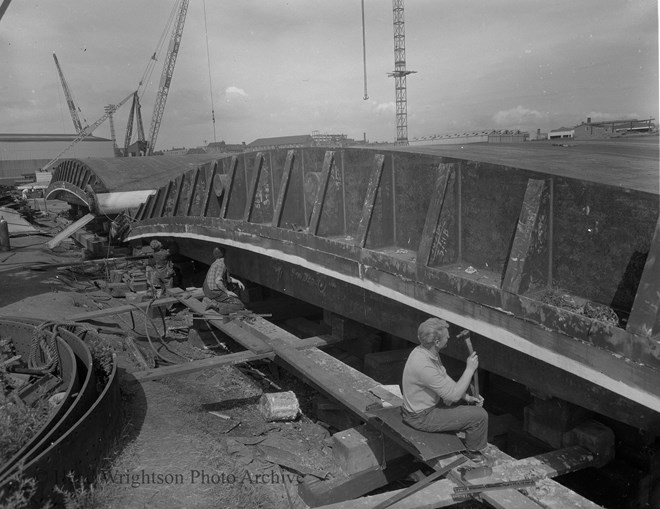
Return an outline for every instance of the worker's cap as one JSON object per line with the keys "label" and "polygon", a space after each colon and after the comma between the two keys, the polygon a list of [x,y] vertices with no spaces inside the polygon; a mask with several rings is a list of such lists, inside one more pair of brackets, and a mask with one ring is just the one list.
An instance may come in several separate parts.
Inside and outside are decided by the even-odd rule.
{"label": "worker's cap", "polygon": [[215,247],[213,250],[213,256],[216,258],[220,258],[224,257],[225,253],[225,252],[224,248],[220,247]]}
{"label": "worker's cap", "polygon": [[162,244],[157,240],[153,240],[150,242],[150,246],[153,250],[157,250],[161,248],[162,246]]}
{"label": "worker's cap", "polygon": [[444,320],[437,318],[429,318],[420,324],[418,328],[418,338],[422,344],[424,344],[433,339],[441,330],[450,328],[449,327],[448,323]]}

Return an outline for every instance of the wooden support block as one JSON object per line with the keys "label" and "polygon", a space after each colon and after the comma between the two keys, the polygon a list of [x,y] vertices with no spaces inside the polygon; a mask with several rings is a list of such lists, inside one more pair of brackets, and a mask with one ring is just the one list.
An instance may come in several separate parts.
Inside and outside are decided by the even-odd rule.
{"label": "wooden support block", "polygon": [[361,496],[376,489],[403,478],[415,471],[418,467],[413,457],[409,455],[405,455],[387,462],[386,469],[376,468],[357,473],[353,475],[336,477],[327,481],[323,481],[309,477],[298,486],[298,494],[307,505],[312,508],[328,504],[350,500]]}
{"label": "wooden support block", "polygon": [[544,399],[535,398],[534,402],[524,408],[524,430],[531,435],[545,442],[555,449],[564,446],[564,434],[578,424],[589,418],[591,414],[586,410],[570,403],[556,398]]}
{"label": "wooden support block", "polygon": [[590,451],[596,455],[596,466],[601,467],[613,460],[615,453],[615,437],[612,430],[600,422],[593,420],[589,420],[570,430],[564,437],[564,446],[579,445]]}
{"label": "wooden support block", "polygon": [[345,430],[333,435],[333,455],[335,462],[345,474],[350,475],[371,469],[378,468],[385,462],[408,454],[403,448],[370,426],[363,425],[358,427]]}
{"label": "wooden support block", "polygon": [[297,317],[283,321],[286,328],[294,331],[294,333],[300,334],[305,337],[318,335],[329,332],[329,328],[325,324],[321,324],[315,321],[302,317]]}
{"label": "wooden support block", "polygon": [[365,355],[364,360],[364,373],[383,384],[400,384],[404,366],[412,349],[403,349],[399,350],[377,352]]}
{"label": "wooden support block", "polygon": [[318,397],[313,400],[312,405],[314,414],[317,419],[338,430],[345,430],[360,425],[361,421],[351,413],[344,409],[340,404],[323,397]]}

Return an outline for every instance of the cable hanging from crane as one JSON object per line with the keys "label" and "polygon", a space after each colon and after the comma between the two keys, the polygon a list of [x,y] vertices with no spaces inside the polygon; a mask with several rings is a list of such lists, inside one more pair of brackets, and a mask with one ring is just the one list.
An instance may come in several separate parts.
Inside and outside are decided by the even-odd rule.
{"label": "cable hanging from crane", "polygon": [[366,38],[365,17],[364,0],[361,0],[362,20],[362,30],[363,52],[363,56],[364,78],[364,94],[363,99],[366,100],[369,98],[367,88],[367,72],[366,49]]}
{"label": "cable hanging from crane", "polygon": [[208,37],[206,7],[205,0],[203,0],[204,23],[206,40],[207,58],[207,62],[209,78],[210,97],[211,103],[211,108],[213,131],[213,141],[216,142],[216,132],[215,117],[214,108],[213,91],[211,71],[210,56]]}
{"label": "cable hanging from crane", "polygon": [[[139,97],[141,100],[146,90],[146,84],[150,82],[152,74],[155,68],[156,63],[158,60],[158,56],[161,52],[168,35],[171,31],[172,26],[177,12],[177,8],[179,1],[175,0],[164,29],[160,36],[159,40],[153,53],[148,62],[144,72],[139,82],[138,87]],[[140,92],[140,87],[143,90]]]}

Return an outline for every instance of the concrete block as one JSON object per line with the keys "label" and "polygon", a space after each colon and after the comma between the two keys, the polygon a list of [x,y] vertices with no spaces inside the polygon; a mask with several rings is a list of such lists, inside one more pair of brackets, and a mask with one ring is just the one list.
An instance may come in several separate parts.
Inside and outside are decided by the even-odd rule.
{"label": "concrete block", "polygon": [[364,356],[364,373],[368,376],[383,384],[400,384],[404,367],[408,357],[412,349],[397,350],[371,353]]}
{"label": "concrete block", "polygon": [[348,476],[371,469],[378,468],[383,462],[392,460],[408,454],[408,452],[373,428],[365,424],[336,433],[333,437],[333,457],[336,463]]}
{"label": "concrete block", "polygon": [[614,432],[609,428],[603,424],[595,420],[587,420],[563,435],[563,446],[580,445],[597,455],[598,461],[597,467],[601,467],[613,460],[615,455],[615,439]]}

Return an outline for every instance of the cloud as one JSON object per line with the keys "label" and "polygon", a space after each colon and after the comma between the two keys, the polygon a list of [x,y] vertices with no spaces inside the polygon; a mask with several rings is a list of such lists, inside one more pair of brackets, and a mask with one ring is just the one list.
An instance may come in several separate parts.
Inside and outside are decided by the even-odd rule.
{"label": "cloud", "polygon": [[533,110],[519,105],[508,110],[502,110],[496,113],[493,117],[494,122],[499,125],[512,127],[529,122],[536,121],[543,118],[543,114],[536,110]]}
{"label": "cloud", "polygon": [[225,93],[227,96],[235,95],[245,97],[249,96],[248,95],[244,90],[238,87],[232,86],[230,86],[226,88]]}
{"label": "cloud", "polygon": [[396,111],[396,107],[394,102],[388,102],[386,103],[381,103],[376,105],[376,112],[379,113],[393,113]]}
{"label": "cloud", "polygon": [[592,111],[586,115],[593,120],[591,121],[608,121],[626,119],[637,119],[641,117],[637,113],[619,114],[608,113]]}

